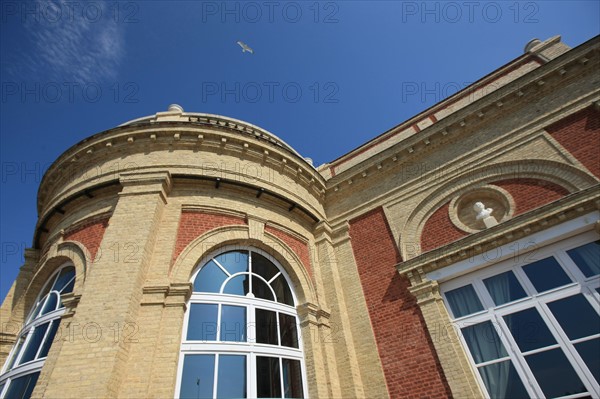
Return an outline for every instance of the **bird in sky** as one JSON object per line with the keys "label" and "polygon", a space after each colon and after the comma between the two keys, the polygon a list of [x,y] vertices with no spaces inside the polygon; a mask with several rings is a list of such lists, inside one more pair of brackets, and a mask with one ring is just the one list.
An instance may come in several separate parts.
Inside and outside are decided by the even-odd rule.
{"label": "bird in sky", "polygon": [[246,51],[252,54],[254,53],[253,49],[251,48],[246,44],[241,41],[237,41],[237,43],[242,49],[243,54]]}

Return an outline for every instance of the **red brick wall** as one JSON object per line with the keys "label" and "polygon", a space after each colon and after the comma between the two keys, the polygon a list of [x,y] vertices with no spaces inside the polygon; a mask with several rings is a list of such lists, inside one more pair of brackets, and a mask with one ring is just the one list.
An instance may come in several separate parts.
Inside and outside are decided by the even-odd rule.
{"label": "red brick wall", "polygon": [[454,225],[451,220],[449,214],[449,202],[442,206],[432,214],[426,222],[421,235],[421,251],[424,252],[440,247],[466,236],[467,234]]}
{"label": "red brick wall", "polygon": [[208,213],[192,211],[183,211],[180,218],[175,248],[172,259],[172,264],[174,262],[186,246],[193,240],[204,233],[215,228],[230,225],[241,225],[245,224],[244,218],[230,215]]}
{"label": "red brick wall", "polygon": [[274,227],[270,226],[266,226],[265,231],[279,238],[291,248],[300,259],[311,277],[312,277],[312,273],[310,257],[309,249],[307,243],[289,234]]}
{"label": "red brick wall", "polygon": [[397,273],[395,266],[401,259],[382,209],[377,209],[350,221],[350,237],[360,279],[385,376],[389,395],[393,398],[442,398],[451,396],[449,389],[415,298],[408,290],[409,283]]}
{"label": "red brick wall", "polygon": [[512,196],[516,204],[515,216],[536,208],[561,198],[570,193],[566,189],[556,184],[544,180],[523,178],[524,179],[510,179],[498,181],[491,183],[508,191]]}
{"label": "red brick wall", "polygon": [[588,107],[561,120],[549,126],[544,129],[568,151],[596,176],[600,178],[600,111],[594,110],[594,107]]}
{"label": "red brick wall", "polygon": [[105,231],[108,225],[109,216],[104,218],[85,221],[71,230],[66,232],[63,238],[66,241],[76,241],[82,244],[89,252],[91,256],[91,260],[94,260],[100,246]]}

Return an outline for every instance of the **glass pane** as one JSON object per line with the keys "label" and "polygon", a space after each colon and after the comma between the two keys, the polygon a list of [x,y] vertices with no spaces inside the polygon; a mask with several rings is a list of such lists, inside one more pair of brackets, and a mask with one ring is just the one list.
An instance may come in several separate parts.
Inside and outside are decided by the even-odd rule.
{"label": "glass pane", "polygon": [[31,313],[28,319],[27,318],[27,323],[28,323],[34,319],[38,315],[42,308],[45,302],[46,297],[42,297],[42,299],[37,303],[35,308],[34,309]]}
{"label": "glass pane", "polygon": [[24,350],[24,352],[19,364],[22,364],[29,361],[34,360],[40,346],[50,323],[45,323],[41,325],[36,327],[35,328]]}
{"label": "glass pane", "polygon": [[213,398],[214,372],[214,363],[215,355],[185,355],[179,399]]}
{"label": "glass pane", "polygon": [[234,398],[246,398],[246,357],[237,355],[219,355],[219,365],[217,389],[217,397],[221,399]]}
{"label": "glass pane", "polygon": [[487,321],[472,326],[466,327],[461,330],[465,340],[476,363],[480,363],[504,357],[508,355],[496,331],[493,326],[492,322]]}
{"label": "glass pane", "polygon": [[591,340],[582,342],[574,345],[575,347],[586,364],[596,380],[596,381],[600,383],[600,340],[599,338]]}
{"label": "glass pane", "polygon": [[187,336],[187,340],[214,341],[216,340],[217,328],[217,321],[218,305],[214,304],[199,304],[193,303],[190,308],[190,312],[188,324]]}
{"label": "glass pane", "polygon": [[39,371],[35,373],[29,374],[12,380],[4,397],[7,399],[28,399],[30,398],[36,383],[40,374]]}
{"label": "glass pane", "polygon": [[281,388],[279,364],[279,359],[277,358],[257,356],[256,360],[257,366],[256,373],[257,371],[257,398],[281,398]]}
{"label": "glass pane", "polygon": [[222,305],[221,324],[221,329],[220,336],[221,341],[240,342],[246,342],[246,308],[238,306]]}
{"label": "glass pane", "polygon": [[274,345],[278,345],[277,326],[276,312],[260,309],[256,309],[256,342],[261,343]]}
{"label": "glass pane", "polygon": [[289,347],[298,348],[298,339],[296,322],[296,318],[290,315],[279,313],[280,332],[281,340],[281,345]]}
{"label": "glass pane", "polygon": [[595,334],[600,333],[600,318],[595,310],[582,294],[578,294],[573,296],[549,303],[548,306],[558,321],[565,332],[571,340]]}
{"label": "glass pane", "polygon": [[56,291],[52,291],[48,296],[48,297],[40,313],[40,316],[44,315],[53,311],[57,309],[59,296]]}
{"label": "glass pane", "polygon": [[284,398],[303,398],[302,381],[302,377],[301,370],[300,361],[296,360],[288,359],[283,358],[282,361],[283,378]]}
{"label": "glass pane", "polygon": [[217,261],[232,275],[241,272],[248,272],[249,270],[248,251],[231,251],[222,254],[214,258]]}
{"label": "glass pane", "polygon": [[57,291],[66,293],[71,292],[72,288],[69,290],[63,290],[63,288],[67,287],[75,275],[75,271],[74,267],[67,267],[62,269],[52,289]]}
{"label": "glass pane", "polygon": [[25,340],[25,336],[21,336],[17,344],[15,351],[14,351],[6,369],[7,371],[11,369],[20,353]]}
{"label": "glass pane", "polygon": [[253,293],[256,298],[266,299],[267,300],[274,301],[273,294],[269,285],[262,280],[258,277],[252,276],[253,282],[252,280],[253,288]]}
{"label": "glass pane", "polygon": [[57,331],[60,324],[60,320],[59,319],[52,321],[52,325],[48,333],[40,351],[38,358],[41,358],[46,357],[52,344]]}
{"label": "glass pane", "polygon": [[445,293],[447,299],[450,307],[455,318],[461,317],[470,314],[483,310],[483,307],[472,285],[468,285],[463,287],[449,291]]}
{"label": "glass pane", "polygon": [[291,291],[283,275],[279,275],[271,284],[271,286],[276,294],[277,302],[283,303],[294,307],[294,302]]}
{"label": "glass pane", "polygon": [[235,277],[228,281],[223,290],[223,294],[230,294],[244,296],[249,293],[249,275],[245,274],[243,275],[239,275]]}
{"label": "glass pane", "polygon": [[530,367],[544,394],[548,397],[554,397],[574,394],[587,391],[585,387],[560,348],[551,350],[527,356],[525,358]]}
{"label": "glass pane", "polygon": [[526,352],[535,349],[555,344],[556,341],[535,307],[522,311],[504,316],[504,320],[521,351]]}
{"label": "glass pane", "polygon": [[489,394],[492,399],[496,398],[501,399],[509,398],[511,399],[530,398],[522,382],[511,361],[507,360],[502,362],[496,363],[479,368],[479,371]]}
{"label": "glass pane", "polygon": [[587,277],[589,277],[600,274],[600,241],[595,241],[567,251],[568,255],[571,257],[583,274]]}
{"label": "glass pane", "polygon": [[227,277],[227,275],[211,260],[202,268],[196,277],[194,283],[194,292],[212,292],[216,293],[220,292],[221,286]]}
{"label": "glass pane", "polygon": [[523,266],[523,269],[530,280],[538,292],[543,292],[572,282],[566,274],[555,258],[551,257]]}
{"label": "glass pane", "polygon": [[523,298],[527,296],[521,285],[512,271],[510,271],[485,279],[483,281],[490,295],[497,306],[519,299]]}
{"label": "glass pane", "polygon": [[257,253],[253,252],[252,255],[252,271],[262,277],[267,281],[268,281],[279,272],[278,268],[269,260],[263,256]]}

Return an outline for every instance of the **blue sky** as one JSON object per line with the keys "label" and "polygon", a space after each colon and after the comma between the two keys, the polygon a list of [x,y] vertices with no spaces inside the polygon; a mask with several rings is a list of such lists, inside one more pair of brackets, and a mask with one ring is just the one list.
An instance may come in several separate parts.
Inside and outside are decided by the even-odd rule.
{"label": "blue sky", "polygon": [[[273,132],[317,165],[333,160],[521,55],[525,44],[533,38],[545,39],[558,34],[572,48],[600,33],[599,1],[394,2],[348,1],[331,2],[273,1],[240,2],[204,1],[0,1],[0,77],[1,82],[0,135],[1,176],[0,187],[0,298],[4,298],[23,263],[23,249],[31,246],[37,216],[35,196],[44,171],[67,148],[86,137],[130,120],[165,110],[170,103],[178,103],[187,111],[214,113],[245,120]],[[238,39],[254,48],[254,54],[242,53]]]}

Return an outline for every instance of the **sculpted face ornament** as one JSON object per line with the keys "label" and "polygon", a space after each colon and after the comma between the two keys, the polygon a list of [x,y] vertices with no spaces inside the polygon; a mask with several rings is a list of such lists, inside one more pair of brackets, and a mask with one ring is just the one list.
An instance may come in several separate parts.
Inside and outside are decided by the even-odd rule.
{"label": "sculpted face ornament", "polygon": [[476,218],[478,220],[483,220],[484,224],[485,224],[486,228],[494,226],[498,224],[497,220],[492,216],[493,208],[486,208],[482,202],[476,202],[473,206],[474,211],[477,213]]}

